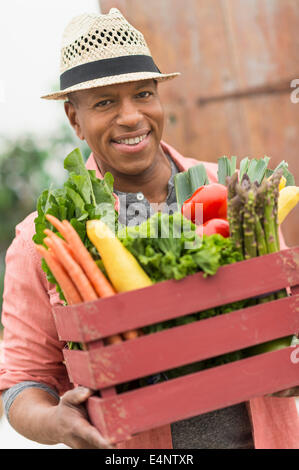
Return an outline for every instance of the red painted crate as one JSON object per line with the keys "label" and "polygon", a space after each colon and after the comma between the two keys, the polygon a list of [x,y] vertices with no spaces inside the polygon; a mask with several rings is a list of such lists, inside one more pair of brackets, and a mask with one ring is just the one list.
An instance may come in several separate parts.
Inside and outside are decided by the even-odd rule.
{"label": "red painted crate", "polygon": [[[120,442],[139,433],[177,421],[242,402],[253,398],[299,385],[299,361],[291,359],[299,356],[293,346],[251,357],[184,376],[122,393],[116,393],[116,385],[128,382],[177,367],[242,349],[299,332],[299,247],[221,267],[215,276],[204,278],[201,272],[179,281],[165,281],[149,287],[78,305],[54,307],[54,315],[60,340],[86,343],[87,351],[64,349],[64,356],[70,380],[74,383],[89,387],[102,393],[89,398],[87,405],[91,421],[105,437],[114,442]],[[291,287],[291,295],[284,298],[144,336],[115,345],[104,346],[103,339],[111,335],[139,328],[210,308],[280,290]]]}

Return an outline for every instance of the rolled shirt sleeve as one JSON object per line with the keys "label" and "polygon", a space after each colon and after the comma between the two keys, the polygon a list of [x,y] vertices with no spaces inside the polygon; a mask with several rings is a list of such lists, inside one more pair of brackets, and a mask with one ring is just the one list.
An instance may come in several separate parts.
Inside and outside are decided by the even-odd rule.
{"label": "rolled shirt sleeve", "polygon": [[6,254],[6,270],[5,274],[2,317],[4,332],[2,356],[0,364],[0,392],[24,381],[31,381],[43,383],[57,390],[59,395],[72,388],[63,360],[62,348],[66,345],[58,337],[52,311],[52,306],[61,302],[55,287],[47,281],[46,276],[41,267],[41,257],[37,252],[32,237],[35,231],[34,220],[37,214],[32,213],[16,227],[16,235]]}

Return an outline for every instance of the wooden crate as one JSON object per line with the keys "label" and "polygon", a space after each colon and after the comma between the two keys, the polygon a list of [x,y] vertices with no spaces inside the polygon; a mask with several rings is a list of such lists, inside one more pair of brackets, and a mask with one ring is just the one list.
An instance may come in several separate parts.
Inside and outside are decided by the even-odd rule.
{"label": "wooden crate", "polygon": [[[73,383],[89,387],[101,393],[88,399],[88,411],[92,422],[104,436],[114,442],[120,442],[138,433],[194,416],[242,402],[252,398],[299,385],[299,362],[293,359],[296,352],[293,346],[247,358],[155,384],[118,394],[115,386],[177,367],[242,349],[299,332],[299,246],[277,253],[221,267],[215,276],[204,278],[201,272],[179,281],[172,280],[159,283],[153,286],[74,306],[59,306],[54,308],[54,315],[60,340],[86,343],[87,351],[64,349],[65,362],[70,379]],[[288,297],[234,311],[229,313],[151,334],[118,344],[105,346],[103,340],[111,335],[157,323],[214,307],[280,290],[289,287],[291,293]]]}

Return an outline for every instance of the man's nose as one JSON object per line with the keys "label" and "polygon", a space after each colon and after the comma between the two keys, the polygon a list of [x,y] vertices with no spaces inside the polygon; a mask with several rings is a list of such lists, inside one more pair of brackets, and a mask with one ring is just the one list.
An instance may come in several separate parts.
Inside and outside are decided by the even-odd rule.
{"label": "man's nose", "polygon": [[119,108],[119,112],[117,116],[116,123],[121,126],[134,127],[139,123],[142,118],[142,114],[135,103],[134,104],[131,100],[127,100],[122,103],[121,104]]}

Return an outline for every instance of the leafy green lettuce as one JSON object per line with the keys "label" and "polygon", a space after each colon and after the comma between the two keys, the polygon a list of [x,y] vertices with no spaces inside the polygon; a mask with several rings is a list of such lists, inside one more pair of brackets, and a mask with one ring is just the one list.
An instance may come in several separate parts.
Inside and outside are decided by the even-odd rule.
{"label": "leafy green lettuce", "polygon": [[157,213],[138,226],[126,227],[119,231],[118,236],[126,248],[134,255],[154,283],[170,279],[178,280],[202,270],[205,275],[214,275],[221,265],[241,260],[239,254],[234,251],[230,239],[217,234],[210,236],[199,237],[196,233],[196,226],[177,211],[172,215]]}
{"label": "leafy green lettuce", "polygon": [[[44,231],[45,227],[50,229],[59,235],[54,227],[45,218],[46,214],[50,214],[56,217],[60,220],[68,219],[78,233],[85,246],[92,254],[95,259],[99,258],[97,251],[88,238],[86,232],[86,221],[90,219],[96,219],[103,218],[113,231],[118,229],[118,215],[114,208],[115,200],[113,193],[113,186],[114,180],[112,174],[107,172],[102,180],[96,177],[96,170],[87,170],[80,149],[75,149],[64,159],[64,168],[68,171],[69,175],[62,188],[55,189],[52,187],[42,192],[37,202],[37,217],[35,220],[35,233],[32,240],[37,244],[42,244],[45,237]],[[52,274],[45,261],[43,259],[42,267],[46,274],[49,282],[56,284],[60,297],[65,300],[58,284]]]}

